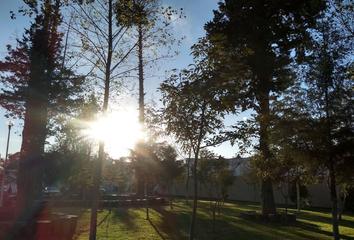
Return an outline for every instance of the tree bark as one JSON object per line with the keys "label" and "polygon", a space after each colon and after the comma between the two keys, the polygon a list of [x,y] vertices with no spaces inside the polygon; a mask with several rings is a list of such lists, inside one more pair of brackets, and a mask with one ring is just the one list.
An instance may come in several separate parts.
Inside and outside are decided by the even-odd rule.
{"label": "tree bark", "polygon": [[273,192],[272,183],[270,178],[265,178],[261,183],[261,206],[262,214],[275,214],[276,212],[276,208],[275,208]]}
{"label": "tree bark", "polygon": [[189,157],[187,161],[187,172],[186,187],[186,203],[184,204],[188,205],[189,189],[188,190],[189,186],[189,177],[190,171],[189,173],[190,167],[191,151],[189,153]]}
{"label": "tree bark", "polygon": [[212,210],[213,217],[212,220],[212,233],[215,233],[215,224],[216,210],[216,203],[215,203]]}
{"label": "tree bark", "polygon": [[[25,115],[24,128],[22,134],[22,140],[20,160],[18,180],[17,183],[18,187],[17,204],[19,213],[26,215],[28,216],[20,219],[27,220],[24,218],[31,218],[35,210],[33,205],[35,200],[42,200],[43,167],[43,160],[45,140],[47,135],[48,107],[49,95],[48,91],[51,79],[44,73],[44,69],[36,68],[38,69],[32,69],[30,79],[28,83],[28,93],[25,104],[26,110]],[[39,64],[43,64],[41,61],[41,52],[36,52],[33,57],[34,66],[39,63]]]}
{"label": "tree bark", "polygon": [[340,240],[338,223],[337,216],[338,212],[337,205],[337,203],[336,184],[334,168],[333,163],[332,163],[329,170],[330,172],[330,190],[332,205],[332,222],[333,236],[333,240]]}
{"label": "tree bark", "polygon": [[[138,25],[138,67],[139,89],[139,123],[140,129],[143,133],[143,139],[140,140],[145,143],[145,136],[146,132],[145,125],[145,113],[144,108],[145,110],[144,95],[144,76],[143,55],[143,26],[140,22]],[[144,181],[142,180],[142,176],[137,176],[138,179],[137,184],[137,195],[143,197],[144,193]]]}
{"label": "tree bark", "polygon": [[[269,105],[269,82],[268,78],[264,78],[260,80],[260,92],[258,101],[260,105],[260,113],[259,111],[260,119],[260,150],[263,157],[264,161],[271,158],[269,147],[269,128],[270,124],[269,119],[270,112]],[[272,182],[270,177],[265,177],[267,178],[261,180],[261,185],[260,183],[261,191],[261,206],[262,214],[276,214],[276,209],[274,199]]]}
{"label": "tree bark", "polygon": [[197,174],[197,167],[198,157],[199,151],[197,151],[195,155],[195,159],[193,167],[194,186],[193,203],[193,208],[191,218],[190,229],[189,236],[189,240],[193,240],[194,236],[194,230],[196,214],[197,206],[197,191],[198,187]]}
{"label": "tree bark", "polygon": [[90,231],[90,235],[89,239],[91,240],[95,240],[96,239],[97,227],[97,221],[99,197],[100,193],[99,192],[99,188],[101,180],[102,165],[103,161],[104,151],[104,146],[105,144],[103,140],[100,140],[99,147],[99,157],[97,160],[94,173],[93,186],[93,190],[92,207],[91,212]]}
{"label": "tree bark", "polygon": [[149,181],[147,176],[146,187],[146,219],[149,220],[149,209],[148,200],[149,196],[148,191],[148,183]]}
{"label": "tree bark", "polygon": [[172,211],[173,207],[172,196],[171,192],[171,188],[169,183],[167,183],[168,187],[169,196],[170,208]]}
{"label": "tree bark", "polygon": [[297,198],[297,203],[296,201],[297,205],[297,212],[299,213],[301,208],[300,205],[301,207],[300,202],[300,191],[299,180],[297,180],[296,183]]}
{"label": "tree bark", "polygon": [[[90,227],[90,233],[89,240],[96,240],[97,226],[97,216],[99,196],[100,195],[99,188],[101,181],[102,163],[103,165],[105,143],[103,139],[99,141],[99,146],[98,161],[95,169],[93,183],[93,196],[91,216]],[[112,59],[113,39],[112,27],[113,23],[113,0],[109,0],[108,3],[108,49],[106,67],[105,74],[104,98],[102,112],[102,117],[105,118],[107,117],[107,113],[109,97],[110,83],[110,79]]]}
{"label": "tree bark", "polygon": [[344,208],[346,197],[346,193],[344,193],[343,200],[343,202],[340,195],[340,194],[343,187],[341,184],[338,188],[337,196],[338,208],[338,220],[342,220],[342,213]]}

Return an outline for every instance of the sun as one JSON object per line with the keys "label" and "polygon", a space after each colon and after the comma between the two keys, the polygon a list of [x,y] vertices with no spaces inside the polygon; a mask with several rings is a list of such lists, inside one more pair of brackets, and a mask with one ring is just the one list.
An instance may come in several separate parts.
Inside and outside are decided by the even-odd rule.
{"label": "sun", "polygon": [[140,126],[138,122],[138,113],[135,109],[135,111],[119,111],[108,114],[107,118],[102,119],[97,122],[90,124],[91,126],[90,135],[96,139],[105,141],[105,152],[109,154],[110,157],[117,159],[121,157],[129,156],[129,149],[132,149],[137,141],[137,140],[141,139],[143,135]]}

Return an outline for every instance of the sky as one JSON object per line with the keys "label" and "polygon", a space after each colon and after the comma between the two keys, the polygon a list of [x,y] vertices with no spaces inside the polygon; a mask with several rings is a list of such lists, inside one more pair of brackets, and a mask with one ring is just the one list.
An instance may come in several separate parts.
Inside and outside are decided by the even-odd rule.
{"label": "sky", "polygon": [[[205,36],[205,32],[203,27],[206,22],[212,20],[213,16],[212,10],[218,8],[218,0],[163,0],[162,4],[166,6],[172,6],[173,9],[184,9],[186,17],[173,23],[173,30],[174,36],[178,39],[185,36],[181,46],[176,49],[180,52],[179,56],[173,60],[159,62],[160,72],[156,72],[162,76],[165,70],[169,70],[174,68],[181,69],[185,68],[192,63],[192,59],[190,55],[190,47],[198,41],[198,38]],[[30,25],[28,17],[19,16],[14,21],[10,17],[10,11],[16,11],[23,4],[22,0],[0,0],[0,20],[1,24],[0,47],[0,60],[6,56],[6,45],[15,43],[16,36],[21,37],[24,29]],[[122,99],[116,113],[117,117],[126,121],[119,124],[123,127],[113,129],[111,127],[112,136],[127,136],[126,126],[124,129],[124,124],[129,124],[126,122],[137,122],[138,106],[137,96]],[[12,128],[9,145],[9,155],[21,150],[20,149],[22,140],[21,135],[23,127],[23,121],[14,118],[15,124]],[[148,76],[145,82],[146,102],[151,98],[158,102],[159,96],[157,89],[164,78],[160,77],[150,78]],[[5,122],[9,119],[4,117],[5,111],[0,108],[0,153],[2,158],[5,158],[6,145],[8,133],[8,127]],[[209,149],[220,155],[230,158],[237,155],[237,147],[231,147],[229,143],[223,143],[220,147]],[[114,146],[107,143],[106,150],[116,157],[128,152],[127,148],[131,148],[133,146],[123,146],[125,141],[120,141],[121,148],[117,148],[117,141]],[[249,111],[236,116],[231,116],[227,118],[225,124],[229,125],[249,116]],[[137,94],[138,90],[133,93]]]}

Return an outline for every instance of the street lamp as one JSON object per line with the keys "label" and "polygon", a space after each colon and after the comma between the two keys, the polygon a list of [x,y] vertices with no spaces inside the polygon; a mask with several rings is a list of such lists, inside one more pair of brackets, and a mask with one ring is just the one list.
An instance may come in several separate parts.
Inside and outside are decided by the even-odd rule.
{"label": "street lamp", "polygon": [[14,121],[13,120],[10,120],[6,121],[6,123],[8,126],[8,134],[7,143],[5,159],[3,166],[3,176],[1,186],[0,206],[1,207],[3,207],[4,189],[5,178],[6,166],[8,156],[8,152],[10,136],[11,127],[14,125]]}

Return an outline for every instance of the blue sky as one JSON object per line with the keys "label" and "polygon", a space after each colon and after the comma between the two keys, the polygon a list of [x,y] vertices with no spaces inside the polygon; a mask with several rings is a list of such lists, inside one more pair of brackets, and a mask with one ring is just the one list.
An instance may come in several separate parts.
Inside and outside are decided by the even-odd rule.
{"label": "blue sky", "polygon": [[[176,50],[180,51],[180,55],[172,61],[164,61],[159,64],[161,68],[161,75],[163,75],[163,71],[175,68],[179,69],[186,68],[192,61],[190,54],[190,47],[197,42],[198,38],[203,37],[205,34],[203,27],[205,23],[213,18],[213,14],[212,10],[218,7],[217,0],[162,0],[164,6],[172,6],[173,10],[183,8],[185,12],[186,18],[178,20],[173,25],[173,31],[176,38],[186,37],[181,46]],[[22,0],[0,0],[1,4],[0,13],[0,20],[2,24],[1,28],[0,43],[0,58],[4,59],[6,50],[6,44],[15,44],[15,36],[21,37],[24,28],[29,26],[29,17],[18,16],[16,20],[10,19],[10,11],[17,11],[18,7],[22,5]],[[20,134],[23,126],[21,121],[15,118],[15,125],[12,129],[9,151],[10,155],[20,150],[21,140]],[[4,116],[4,110],[0,109],[0,151],[1,157],[5,156],[7,134],[8,130],[6,123],[6,119]],[[163,78],[147,78],[145,87],[146,97],[151,98],[158,99],[158,94],[156,90]],[[231,148],[229,143],[225,143],[221,147],[210,149],[226,157],[231,157],[237,155],[237,148]],[[235,117],[228,117],[226,120],[226,125],[230,125],[236,121],[249,116],[245,113]],[[128,99],[125,103],[137,109],[137,100],[133,99]]]}

